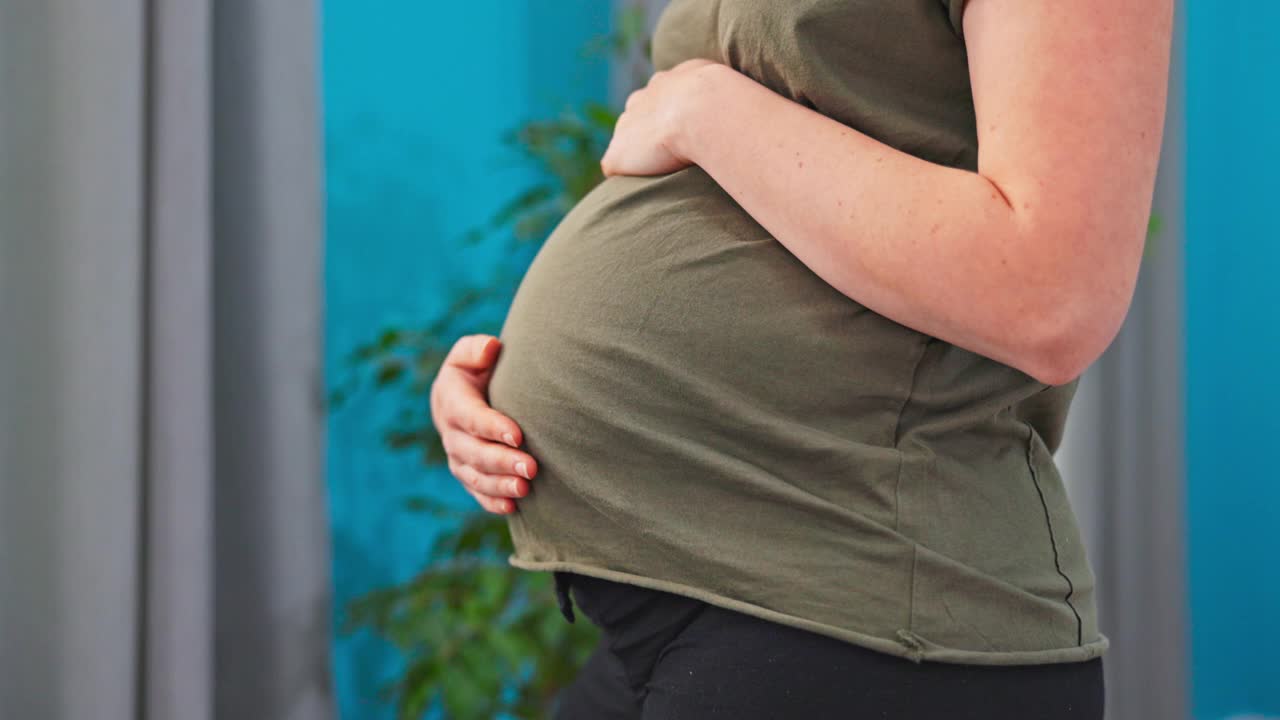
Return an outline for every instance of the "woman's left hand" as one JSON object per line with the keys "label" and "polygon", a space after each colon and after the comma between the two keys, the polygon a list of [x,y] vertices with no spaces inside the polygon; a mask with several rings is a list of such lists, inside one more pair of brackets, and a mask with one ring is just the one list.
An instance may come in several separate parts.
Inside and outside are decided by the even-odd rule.
{"label": "woman's left hand", "polygon": [[718,70],[706,72],[711,67],[728,67],[706,59],[695,58],[680,63],[667,70],[655,72],[644,87],[633,91],[626,100],[624,111],[616,122],[613,135],[600,164],[604,175],[658,175],[673,172],[694,163],[676,150],[674,141],[680,127],[682,114],[689,111],[693,102],[706,94],[722,75]]}

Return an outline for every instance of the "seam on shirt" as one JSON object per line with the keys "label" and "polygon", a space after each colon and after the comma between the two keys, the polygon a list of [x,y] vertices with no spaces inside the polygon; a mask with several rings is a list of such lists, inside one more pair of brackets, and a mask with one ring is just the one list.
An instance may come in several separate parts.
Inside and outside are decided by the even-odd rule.
{"label": "seam on shirt", "polygon": [[906,397],[902,398],[902,404],[897,411],[897,418],[893,423],[893,447],[897,452],[897,473],[893,479],[893,532],[901,534],[901,522],[902,502],[901,498],[902,480],[902,474],[906,469],[906,454],[900,446],[902,427],[902,415],[906,415],[906,406],[911,405],[911,398],[915,397],[915,388],[920,386],[920,369],[924,364],[924,356],[928,355],[929,347],[938,338],[930,336],[920,347],[920,355],[915,359],[915,363],[911,368],[911,386],[906,391]]}
{"label": "seam on shirt", "polygon": [[1029,422],[1022,420],[1028,431],[1028,443],[1027,458],[1028,466],[1031,472],[1033,483],[1037,491],[1044,513],[1056,569],[1058,574],[1067,582],[1068,588],[1064,601],[1071,610],[1076,619],[1077,625],[1077,645],[1082,645],[1082,618],[1070,600],[1075,590],[1071,580],[1061,567],[1056,541],[1047,504],[1040,486],[1034,462],[1032,456],[1034,448],[1034,428]]}
{"label": "seam on shirt", "polygon": [[911,384],[900,407],[895,421],[893,437],[893,446],[897,449],[900,443],[901,421],[906,409],[914,395],[919,384],[919,374],[928,349],[938,338],[930,336],[922,345],[920,353],[913,364],[911,375]]}
{"label": "seam on shirt", "polygon": [[893,447],[899,451],[898,466],[898,471],[895,478],[894,497],[894,532],[900,532],[900,489],[906,465],[905,454],[900,447],[901,424],[905,411],[920,385],[920,372],[929,347],[936,341],[936,337],[930,336],[923,344],[919,355],[913,365],[911,375],[911,384],[899,409],[895,423],[892,441]]}
{"label": "seam on shirt", "polygon": [[905,470],[905,453],[898,451],[898,465],[895,477],[894,498],[894,531],[900,533],[900,489],[902,476]]}
{"label": "seam on shirt", "polygon": [[915,584],[917,559],[919,547],[919,543],[912,543],[912,557],[911,568],[909,576],[909,586],[910,588],[908,600],[907,631],[913,634]]}

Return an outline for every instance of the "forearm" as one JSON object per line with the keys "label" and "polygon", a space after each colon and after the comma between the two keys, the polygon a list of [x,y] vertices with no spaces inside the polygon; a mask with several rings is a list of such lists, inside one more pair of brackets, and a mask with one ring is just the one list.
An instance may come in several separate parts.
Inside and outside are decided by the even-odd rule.
{"label": "forearm", "polygon": [[740,75],[738,81],[709,83],[711,94],[682,114],[672,140],[673,150],[703,168],[757,221],[805,265],[840,292],[892,320],[1052,382],[1059,380],[1050,364],[1062,313],[1056,309],[1068,299],[1059,262],[1034,241],[1031,223],[1012,207],[997,186],[978,173],[935,164],[895,149],[823,115],[784,98]]}

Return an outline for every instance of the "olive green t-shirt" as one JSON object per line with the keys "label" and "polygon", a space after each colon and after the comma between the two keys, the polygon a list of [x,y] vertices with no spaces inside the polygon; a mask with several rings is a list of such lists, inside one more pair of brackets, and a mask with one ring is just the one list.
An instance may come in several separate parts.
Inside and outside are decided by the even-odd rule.
{"label": "olive green t-shirt", "polygon": [[[1101,655],[1110,643],[1098,630],[1093,573],[1054,458],[1078,379],[1058,387],[882,316],[832,288],[780,244],[698,166],[667,175],[608,177],[567,214],[535,257],[517,292],[500,335],[504,344],[489,384],[489,403],[518,422],[540,470],[509,520],[515,550],[509,564],[528,570],[565,570],[672,592],[910,659],[998,665],[1083,661]],[[722,62],[787,97],[900,150],[939,164],[976,170],[975,117],[957,0],[675,0],[662,12],[653,39],[652,59],[659,70],[696,56]]]}

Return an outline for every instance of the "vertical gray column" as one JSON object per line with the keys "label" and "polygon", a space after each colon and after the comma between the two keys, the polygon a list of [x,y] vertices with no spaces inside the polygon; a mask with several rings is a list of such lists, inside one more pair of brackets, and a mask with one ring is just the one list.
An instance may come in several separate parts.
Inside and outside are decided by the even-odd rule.
{"label": "vertical gray column", "polygon": [[142,222],[143,12],[140,0],[6,0],[0,4],[0,670],[0,716],[7,718],[134,718],[137,652],[137,629],[142,321]]}
{"label": "vertical gray column", "polygon": [[215,106],[214,148],[214,307],[216,582],[216,717],[312,720],[331,715],[328,663],[330,633],[328,536],[323,467],[323,400],[321,368],[322,200],[316,3],[309,0],[276,1],[220,0],[214,4]]}
{"label": "vertical gray column", "polygon": [[143,315],[146,327],[146,392],[143,544],[143,596],[138,619],[144,654],[138,678],[139,701],[144,704],[146,720],[209,720],[213,715],[213,563],[214,559],[212,365],[211,161],[212,25],[209,0],[150,0],[147,27],[147,172],[146,243],[147,297]]}

